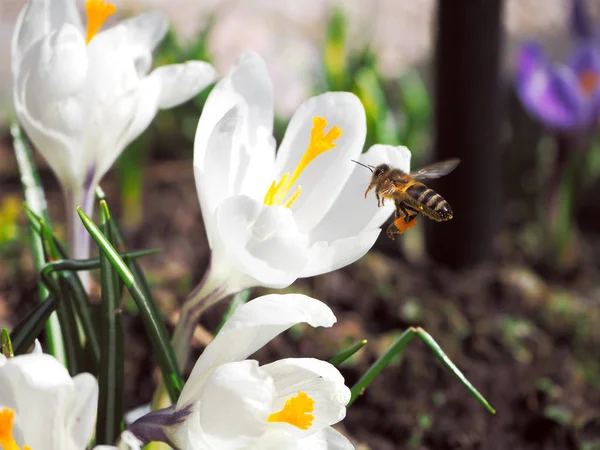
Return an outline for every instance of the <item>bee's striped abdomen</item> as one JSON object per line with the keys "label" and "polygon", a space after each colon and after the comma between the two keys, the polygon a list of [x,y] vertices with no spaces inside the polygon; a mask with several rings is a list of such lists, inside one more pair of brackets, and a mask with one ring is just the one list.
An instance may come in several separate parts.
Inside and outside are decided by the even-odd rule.
{"label": "bee's striped abdomen", "polygon": [[416,205],[422,213],[422,214],[431,219],[437,221],[444,221],[452,218],[452,211],[449,203],[433,190],[422,184],[417,184],[410,187],[406,192],[414,201]]}

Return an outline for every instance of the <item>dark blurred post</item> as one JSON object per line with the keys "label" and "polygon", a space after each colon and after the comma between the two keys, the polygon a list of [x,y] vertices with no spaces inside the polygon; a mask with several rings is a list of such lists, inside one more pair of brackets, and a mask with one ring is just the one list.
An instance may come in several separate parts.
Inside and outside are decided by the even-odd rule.
{"label": "dark blurred post", "polygon": [[427,230],[427,248],[433,259],[440,263],[456,268],[477,264],[490,256],[496,232],[502,219],[502,210],[500,190],[500,135],[502,123],[501,107],[503,90],[501,76],[503,0],[438,0],[435,72],[435,161],[459,156],[461,162],[456,171],[431,186],[449,201],[454,211],[454,219],[442,224],[432,223]]}

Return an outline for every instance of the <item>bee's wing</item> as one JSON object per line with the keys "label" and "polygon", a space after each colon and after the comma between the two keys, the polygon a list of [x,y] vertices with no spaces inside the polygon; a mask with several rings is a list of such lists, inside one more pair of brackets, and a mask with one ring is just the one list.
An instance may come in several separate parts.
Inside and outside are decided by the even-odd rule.
{"label": "bee's wing", "polygon": [[446,175],[455,169],[459,163],[461,159],[455,158],[439,162],[426,166],[415,172],[410,174],[413,179],[419,181],[439,178]]}

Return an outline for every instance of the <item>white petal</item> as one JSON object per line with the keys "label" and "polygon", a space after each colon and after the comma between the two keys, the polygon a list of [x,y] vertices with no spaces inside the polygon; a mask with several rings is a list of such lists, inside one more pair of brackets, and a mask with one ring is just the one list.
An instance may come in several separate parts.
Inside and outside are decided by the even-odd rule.
{"label": "white petal", "polygon": [[272,431],[267,432],[261,440],[259,446],[260,450],[279,450],[283,449],[288,450],[354,450],[354,447],[347,438],[332,428],[328,427],[302,439],[298,439],[280,430]]}
{"label": "white petal", "polygon": [[[353,163],[355,167],[348,181],[332,207],[321,221],[311,232],[310,236],[311,242],[325,241],[330,242],[338,239],[356,236],[365,231],[380,227],[394,211],[393,201],[389,201],[383,206],[378,208],[374,193],[370,193],[369,197],[365,199],[364,194],[371,177],[371,172],[365,168]],[[385,145],[374,145],[366,153],[361,155],[358,161],[368,165],[377,165],[385,163],[398,168],[406,172],[410,172],[410,159],[411,155],[407,148],[402,146],[397,147]]]}
{"label": "white petal", "polygon": [[300,441],[298,450],[354,450],[355,447],[352,444],[345,436],[330,427],[328,427],[323,430]]}
{"label": "white petal", "polygon": [[40,341],[37,339],[35,339],[34,343],[34,347],[31,352],[33,354],[43,354],[43,350]]}
{"label": "white petal", "polygon": [[110,103],[119,96],[128,94],[131,90],[136,89],[140,81],[137,65],[143,64],[140,59],[151,58],[149,50],[141,46],[134,47],[130,46],[128,30],[122,23],[96,35],[86,47],[89,61],[89,72],[86,84],[87,92],[87,100],[95,104],[96,108],[107,108],[106,103]]}
{"label": "white petal", "polygon": [[18,99],[31,117],[43,123],[45,127],[70,135],[81,132],[85,122],[85,110],[80,95],[86,84],[87,80],[88,63],[85,43],[79,32],[71,25],[65,25],[59,29],[33,45],[23,61],[21,74],[15,81]]}
{"label": "white petal", "polygon": [[98,383],[95,377],[87,373],[77,375],[73,378],[74,388],[71,398],[71,402],[67,409],[67,415],[65,419],[65,424],[76,448],[86,448],[92,437],[95,425],[98,400]]}
{"label": "white petal", "polygon": [[256,441],[266,430],[268,424],[267,420],[273,399],[274,388],[272,379],[260,369],[256,361],[247,360],[222,365],[215,370],[206,382],[206,387],[199,402],[196,406],[200,411],[199,419],[205,439],[209,444],[211,448],[217,448],[221,450],[233,450],[252,447],[252,443]]}
{"label": "white petal", "polygon": [[205,105],[197,127],[194,148],[194,167],[197,190],[209,239],[212,247],[214,222],[213,213],[224,198],[238,194],[243,194],[262,200],[274,176],[275,147],[272,135],[273,109],[272,87],[263,60],[253,53],[247,53],[240,57],[228,76],[219,82],[212,90]]}
{"label": "white petal", "polygon": [[81,17],[77,6],[77,2],[73,0],[50,0],[50,4],[48,9],[49,17],[50,31],[60,27],[65,23],[73,24],[81,32],[83,32]]}
{"label": "white petal", "polygon": [[309,251],[309,260],[301,274],[300,278],[308,277],[330,272],[339,269],[355,262],[367,253],[373,246],[381,231],[378,227],[364,232],[356,236],[339,239],[332,242],[319,241],[313,244]]}
{"label": "white petal", "polygon": [[25,5],[18,16],[13,34],[12,47],[12,62],[13,70],[17,70],[24,53],[40,38],[59,28],[66,23],[74,25],[81,34],[82,29],[81,20],[76,3],[72,0],[29,0]]}
{"label": "white petal", "polygon": [[[340,372],[332,365],[324,361],[308,358],[291,358],[277,361],[260,367],[274,379],[276,393],[270,414],[282,410],[288,398],[295,397],[300,392],[306,393],[314,402],[314,420],[309,432],[324,428],[339,422],[345,417],[347,404],[350,399],[350,390],[344,383],[344,379]],[[288,424],[280,423],[271,423],[270,426],[284,429],[300,437],[307,432]]]}
{"label": "white petal", "polygon": [[241,113],[246,117],[249,134],[248,138],[251,148],[255,145],[254,133],[261,131],[270,135],[272,131],[273,117],[273,98],[272,85],[263,60],[256,54],[249,52],[240,56],[227,77],[223,78],[212,90],[204,106],[198,125],[195,137],[194,150],[194,165],[202,171],[204,170],[204,159],[209,138],[214,127],[231,108],[238,105]]}
{"label": "white petal", "polygon": [[194,166],[195,181],[205,228],[210,246],[213,248],[213,242],[216,224],[216,209],[224,200],[234,194],[234,183],[231,177],[232,167],[232,160],[234,149],[237,145],[236,141],[239,137],[242,120],[239,110],[235,107],[228,111],[214,127],[209,138],[207,149],[204,161],[204,170],[200,170],[198,166]]}
{"label": "white petal", "polygon": [[[27,354],[12,358],[0,367],[0,407],[7,407],[16,411],[16,420],[23,442],[34,448],[42,448],[52,450],[63,450],[68,440],[68,435],[65,425],[65,416],[73,390],[73,382],[66,369],[56,359],[49,355]],[[74,450],[69,446],[66,450]]]}
{"label": "white petal", "polygon": [[205,380],[215,368],[222,364],[242,360],[255,352],[281,333],[296,324],[305,322],[314,327],[322,326],[329,327],[337,320],[330,308],[318,300],[299,294],[292,294],[282,295],[272,294],[255,299],[239,307],[227,321],[217,336],[206,348],[196,363],[178,401],[178,406],[181,407],[199,400]]}
{"label": "white petal", "polygon": [[133,18],[120,22],[120,24],[125,26],[128,30],[130,44],[146,46],[145,47],[152,51],[164,37],[168,30],[169,25],[167,16],[161,11],[154,10],[143,13]]}
{"label": "white petal", "polygon": [[154,70],[149,76],[158,78],[161,86],[161,94],[159,98],[159,108],[164,109],[173,107],[188,100],[200,92],[216,79],[217,74],[213,66],[208,63],[199,61],[190,61],[183,64],[177,64],[162,66]]}
{"label": "white petal", "polygon": [[94,447],[93,450],[141,450],[142,446],[142,442],[137,439],[131,432],[126,430],[121,434],[118,447],[112,446],[102,445]]}
{"label": "white petal", "polygon": [[86,174],[93,170],[94,175],[91,185],[95,186],[109,169],[130,141],[132,125],[137,118],[136,113],[140,106],[142,92],[137,89],[114,99],[110,104],[106,104],[103,108],[96,110],[96,114],[91,117],[89,122],[90,130],[85,136],[85,140],[83,145],[85,157],[80,166],[80,172]]}
{"label": "white petal", "polygon": [[125,424],[128,425],[134,422],[144,415],[149,414],[152,410],[151,404],[147,403],[134,408],[126,412],[125,412],[124,416]]}
{"label": "white petal", "polygon": [[[278,173],[292,173],[305,152],[310,141],[310,136],[313,125],[313,117],[317,116],[325,118],[328,124],[325,133],[334,125],[339,127],[343,134],[335,142],[336,148],[318,156],[302,173],[294,186],[302,186],[302,192],[292,207],[300,229],[307,234],[320,222],[344,187],[355,165],[350,159],[357,159],[362,150],[366,133],[366,121],[364,109],[360,101],[353,93],[335,92],[314,97],[302,104],[290,121],[278,153],[276,163]],[[293,186],[290,192],[296,191]]]}
{"label": "white petal", "polygon": [[299,232],[291,211],[283,206],[269,207],[260,202],[244,196],[235,196],[226,199],[219,206],[216,212],[216,238],[224,250],[228,262],[250,277],[256,280],[255,285],[281,288],[290,285],[298,276],[307,263],[308,237]]}
{"label": "white petal", "polygon": [[142,446],[142,442],[138,439],[130,432],[126,430],[122,432],[120,437],[119,448],[121,450],[128,450],[126,449],[135,450],[140,450]]}
{"label": "white petal", "polygon": [[14,76],[18,73],[23,56],[36,41],[44,36],[48,31],[45,10],[46,0],[29,0],[24,6],[18,16],[13,34],[11,54],[12,60],[12,68]]}
{"label": "white petal", "polygon": [[20,73],[14,81],[14,94],[15,108],[20,121],[32,141],[46,159],[62,184],[68,188],[82,183],[85,175],[80,173],[80,164],[82,157],[81,138],[86,122],[88,113],[81,97],[87,78],[87,58],[85,44],[81,36],[72,25],[65,25],[59,30],[36,43],[25,56]]}

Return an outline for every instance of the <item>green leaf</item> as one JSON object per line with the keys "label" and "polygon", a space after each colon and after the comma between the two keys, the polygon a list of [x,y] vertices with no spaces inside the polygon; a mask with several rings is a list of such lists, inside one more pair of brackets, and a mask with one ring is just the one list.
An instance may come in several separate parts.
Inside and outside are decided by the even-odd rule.
{"label": "green leaf", "polygon": [[[133,276],[137,281],[144,296],[148,300],[148,305],[151,310],[151,314],[156,317],[163,317],[157,307],[147,280],[137,261],[132,257],[123,257],[124,260]],[[121,250],[125,250],[127,247],[125,239],[118,221],[113,217],[110,222],[112,235],[114,239],[115,246]],[[102,189],[99,186],[96,190],[96,195],[99,200],[105,200],[105,195]]]}
{"label": "green leaf", "polygon": [[491,413],[495,415],[495,411],[483,396],[477,391],[443,351],[440,347],[430,335],[422,329],[411,327],[404,332],[388,349],[368,370],[361,378],[351,389],[351,398],[347,406],[350,406],[364,391],[378,374],[386,367],[387,367],[395,356],[404,350],[409,341],[416,335],[426,344],[443,363],[459,380],[476,399]]}
{"label": "green leaf", "polygon": [[[57,314],[60,325],[63,338],[64,347],[69,373],[73,376],[80,372],[83,362],[83,355],[78,334],[75,311],[68,297],[67,288],[66,284],[62,276],[51,276],[42,280],[47,281],[46,285],[52,294],[61,300],[58,305]],[[43,219],[40,222],[42,234],[42,247],[44,251],[45,260],[50,261],[54,261],[60,259],[60,254],[54,240],[52,232],[50,228]]]}
{"label": "green leaf", "polygon": [[232,298],[228,308],[222,318],[219,324],[215,333],[215,337],[219,333],[221,329],[229,318],[238,307],[244,304],[248,301],[250,294],[250,288],[240,292],[234,295]]}
{"label": "green leaf", "polygon": [[[134,278],[137,282],[144,297],[147,301],[151,316],[159,318],[162,318],[162,314],[158,308],[147,280],[137,260],[132,256],[123,256],[124,262],[126,263]],[[117,248],[123,251],[127,248],[127,245],[119,223],[114,217],[111,217],[110,225],[114,244]],[[99,200],[105,200],[105,195],[102,189],[99,186],[96,190],[96,195]]]}
{"label": "green leaf", "polygon": [[2,328],[0,339],[0,350],[1,354],[8,358],[12,358],[14,355],[11,339],[7,329],[6,328]]}
{"label": "green leaf", "polygon": [[335,366],[338,366],[355,354],[367,344],[367,340],[365,339],[342,351],[337,354],[331,359],[330,359],[329,363]]}
{"label": "green leaf", "polygon": [[153,309],[130,270],[106,237],[96,225],[79,207],[78,212],[84,225],[101,250],[106,256],[116,270],[125,285],[131,294],[138,307],[154,351],[157,356],[158,362],[162,372],[171,401],[175,403],[181,391],[183,381],[179,371],[176,358],[167,335],[166,329],[160,317],[153,313]]}
{"label": "green leaf", "polygon": [[11,338],[15,355],[22,354],[26,352],[38,337],[51,314],[57,309],[58,305],[57,297],[48,297],[27,314],[13,330],[11,334]]}
{"label": "green leaf", "polygon": [[57,312],[64,339],[65,349],[68,364],[67,365],[70,375],[73,376],[83,372],[85,360],[83,349],[80,337],[78,332],[77,317],[72,301],[69,297],[67,281],[62,277],[58,277],[58,283],[61,301],[58,304]]}
{"label": "green leaf", "polygon": [[[119,308],[120,284],[118,275],[106,254],[101,251],[100,256],[102,297],[101,314],[101,333],[100,346],[101,352],[99,376],[99,392],[98,415],[96,427],[96,444],[103,445],[111,445],[116,441],[121,431],[121,425],[123,414],[124,366],[124,338],[122,315]],[[100,201],[100,219],[102,228],[109,241],[112,237],[110,231],[110,213],[105,201]]]}
{"label": "green leaf", "polygon": [[[49,272],[62,272],[66,271],[68,272],[87,271],[100,268],[100,258],[89,258],[91,259],[79,260],[62,259],[60,260],[51,262],[44,265],[42,270]],[[124,259],[136,259],[145,256],[151,255],[159,252],[161,250],[153,249],[148,249],[146,250],[136,250],[121,252],[120,251],[119,256]]]}
{"label": "green leaf", "polygon": [[52,229],[50,228],[48,220],[38,215],[34,212],[29,207],[26,202],[23,205],[25,213],[32,231],[42,238],[42,224],[47,224],[45,225],[49,230],[49,234],[53,236],[54,244],[56,248],[58,254],[63,258],[68,258],[68,255],[63,245],[53,233]]}
{"label": "green leaf", "polygon": [[421,339],[434,353],[442,362],[459,380],[467,389],[490,413],[495,414],[495,410],[470,382],[467,379],[444,352],[434,339],[424,330],[417,327],[416,332]]}
{"label": "green leaf", "polygon": [[[24,189],[25,199],[31,210],[42,217],[48,222],[48,218],[44,193],[33,159],[31,150],[21,132],[19,125],[15,121],[11,125],[11,132],[15,154],[18,163],[21,180]],[[56,357],[61,363],[66,364],[66,358],[63,339],[58,318],[56,314],[52,314],[49,318],[46,326],[47,342],[47,348],[48,352]],[[39,235],[32,231],[31,236],[31,245],[33,253],[35,266],[39,270],[45,262],[42,246],[42,241]],[[45,301],[48,296],[48,292],[40,282],[39,287],[39,295],[40,301]]]}
{"label": "green leaf", "polygon": [[396,355],[403,351],[406,346],[415,335],[415,329],[409,327],[388,349],[367,371],[351,389],[351,397],[347,407],[353,404],[354,402],[364,391],[371,383],[374,379],[392,360]]}

